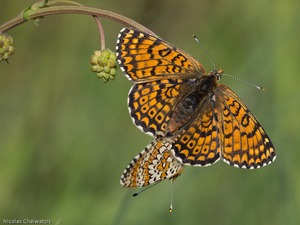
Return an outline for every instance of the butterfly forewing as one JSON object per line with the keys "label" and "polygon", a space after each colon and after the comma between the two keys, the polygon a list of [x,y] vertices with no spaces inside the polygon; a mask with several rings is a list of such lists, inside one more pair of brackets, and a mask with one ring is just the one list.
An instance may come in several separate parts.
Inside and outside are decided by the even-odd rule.
{"label": "butterfly forewing", "polygon": [[117,59],[121,68],[125,73],[129,79],[138,82],[147,82],[153,80],[169,78],[178,78],[182,76],[189,77],[194,77],[205,73],[204,67],[193,58],[187,54],[161,39],[134,29],[124,28],[119,35],[116,48],[117,52]]}

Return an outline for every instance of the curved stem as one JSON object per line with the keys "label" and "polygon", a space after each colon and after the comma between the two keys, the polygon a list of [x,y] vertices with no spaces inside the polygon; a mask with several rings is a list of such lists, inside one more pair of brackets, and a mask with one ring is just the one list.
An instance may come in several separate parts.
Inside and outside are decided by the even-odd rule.
{"label": "curved stem", "polygon": [[94,18],[97,24],[100,36],[100,42],[101,50],[105,49],[105,36],[103,27],[101,22],[99,18],[95,16],[94,17]]}
{"label": "curved stem", "polygon": [[[70,3],[68,4],[62,4],[62,1],[52,1],[45,7],[39,8],[31,10],[30,9],[26,11],[26,18],[33,20],[42,17],[59,14],[81,14],[100,17],[112,20],[120,23],[126,26],[133,27],[142,31],[150,34],[155,35],[155,33],[150,30],[142,25],[126,17],[110,11],[85,6],[73,3],[73,1],[71,5],[70,1],[65,1]],[[0,26],[0,32],[5,32],[19,25],[28,21],[24,17],[22,12],[21,14],[17,16],[11,20],[1,25]]]}

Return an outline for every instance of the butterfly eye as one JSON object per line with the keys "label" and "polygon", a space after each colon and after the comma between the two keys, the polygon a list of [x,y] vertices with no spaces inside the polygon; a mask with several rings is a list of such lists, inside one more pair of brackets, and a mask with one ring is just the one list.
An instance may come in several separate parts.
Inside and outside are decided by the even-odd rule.
{"label": "butterfly eye", "polygon": [[218,81],[221,79],[221,75],[223,74],[224,70],[220,69],[217,69],[216,73],[216,77]]}

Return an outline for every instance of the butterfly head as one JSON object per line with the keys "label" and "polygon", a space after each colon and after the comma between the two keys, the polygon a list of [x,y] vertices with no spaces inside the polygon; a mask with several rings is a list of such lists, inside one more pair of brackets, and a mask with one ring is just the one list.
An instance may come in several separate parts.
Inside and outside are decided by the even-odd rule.
{"label": "butterfly head", "polygon": [[219,81],[221,78],[222,73],[223,75],[224,70],[222,69],[215,69],[208,74],[211,75],[215,77],[217,77],[215,78]]}

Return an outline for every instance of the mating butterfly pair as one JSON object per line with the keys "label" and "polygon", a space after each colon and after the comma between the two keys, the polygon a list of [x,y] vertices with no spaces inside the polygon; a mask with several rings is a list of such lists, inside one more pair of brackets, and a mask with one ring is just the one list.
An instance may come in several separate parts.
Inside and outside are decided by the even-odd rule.
{"label": "mating butterfly pair", "polygon": [[144,132],[156,138],[144,150],[135,157],[125,170],[120,181],[123,187],[141,187],[167,179],[173,179],[180,175],[185,165],[200,166],[207,166],[213,164],[221,158],[227,163],[236,167],[250,169],[262,167],[272,162],[276,157],[273,144],[260,124],[248,108],[234,92],[226,86],[218,83],[224,70],[216,69],[207,74],[201,64],[185,52],[157,37],[131,28],[123,28],[119,34],[116,47],[118,63],[128,79],[134,83],[129,93],[128,106],[134,124]]}

